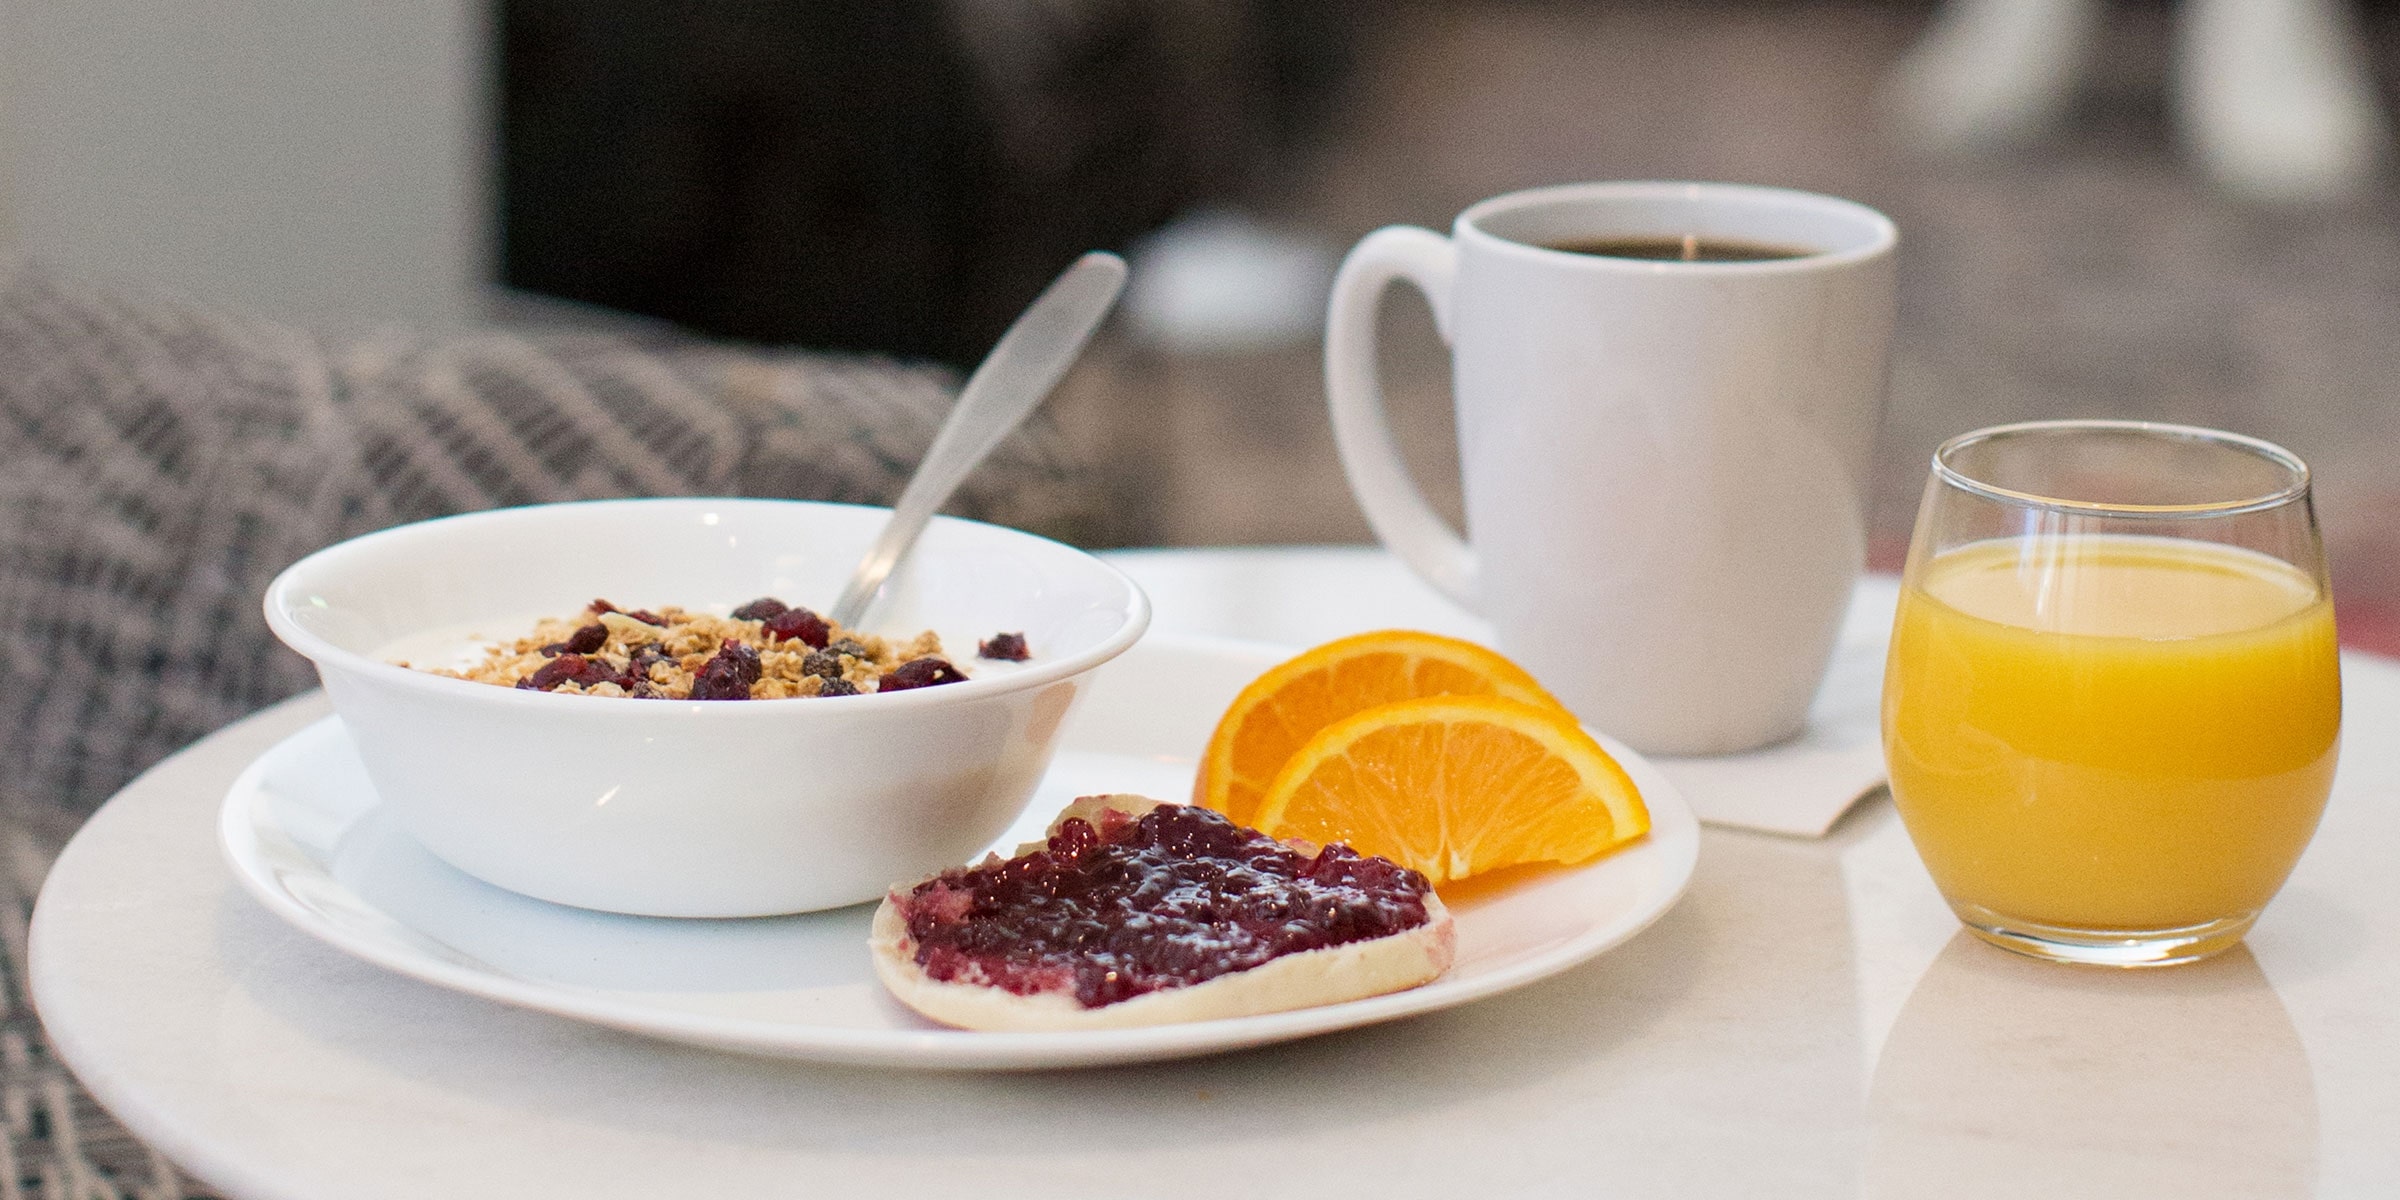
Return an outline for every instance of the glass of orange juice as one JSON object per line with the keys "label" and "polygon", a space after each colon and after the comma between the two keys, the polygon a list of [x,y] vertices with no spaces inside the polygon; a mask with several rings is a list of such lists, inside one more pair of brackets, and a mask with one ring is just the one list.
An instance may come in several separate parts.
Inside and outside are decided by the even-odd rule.
{"label": "glass of orange juice", "polygon": [[1893,797],[1913,842],[1952,909],[1975,934],[2006,948],[2053,960],[2133,966],[2191,962],[2237,943],[2287,877],[2319,822],[2335,770],[2341,711],[2335,628],[2306,465],[2267,442],[2207,429],[2141,422],[2076,420],[2002,426],[1955,437],[1937,450],[1904,575],[1883,697],[1883,735]]}

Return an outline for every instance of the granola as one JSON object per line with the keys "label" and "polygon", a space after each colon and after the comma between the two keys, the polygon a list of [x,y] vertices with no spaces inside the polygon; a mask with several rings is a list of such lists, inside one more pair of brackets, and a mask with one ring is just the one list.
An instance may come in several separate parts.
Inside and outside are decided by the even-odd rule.
{"label": "granola", "polygon": [[962,681],[966,674],[946,659],[940,638],[929,630],[904,640],[849,630],[811,611],[763,597],[722,616],[668,606],[657,611],[623,609],[598,599],[574,617],[540,620],[529,635],[488,648],[482,660],[464,670],[425,668],[437,674],[506,687],[579,695],[672,699],[773,699],[849,695]]}

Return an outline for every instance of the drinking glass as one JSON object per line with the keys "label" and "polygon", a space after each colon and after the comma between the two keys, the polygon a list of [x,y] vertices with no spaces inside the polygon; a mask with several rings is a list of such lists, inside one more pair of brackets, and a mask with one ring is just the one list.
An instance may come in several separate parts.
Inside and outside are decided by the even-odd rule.
{"label": "drinking glass", "polygon": [[2289,874],[2319,821],[2334,772],[2341,718],[2335,628],[2306,464],[2264,441],[2209,429],[2131,421],[2068,420],[2009,425],[1961,435],[1937,449],[1908,557],[1883,696],[1883,734],[1893,796],[1910,836],[1947,902],[1973,933],[2011,950],[2054,960],[2132,966],[2192,961],[2236,944]]}

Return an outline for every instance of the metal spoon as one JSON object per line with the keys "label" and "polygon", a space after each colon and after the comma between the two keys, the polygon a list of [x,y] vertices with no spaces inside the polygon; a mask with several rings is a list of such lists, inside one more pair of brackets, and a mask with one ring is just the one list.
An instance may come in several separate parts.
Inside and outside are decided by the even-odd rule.
{"label": "metal spoon", "polygon": [[1117,298],[1128,272],[1124,261],[1114,254],[1096,251],[1083,255],[1053,282],[1010,327],[971,376],[949,416],[896,504],[884,529],[859,563],[829,616],[845,628],[859,628],[869,606],[939,508],[989,452],[1051,392]]}

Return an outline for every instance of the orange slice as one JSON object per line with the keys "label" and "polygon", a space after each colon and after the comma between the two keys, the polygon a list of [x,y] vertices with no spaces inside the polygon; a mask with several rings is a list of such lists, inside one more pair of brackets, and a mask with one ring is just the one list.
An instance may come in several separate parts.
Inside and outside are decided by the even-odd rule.
{"label": "orange slice", "polygon": [[1650,817],[1633,783],[1618,763],[1563,710],[1492,697],[1443,697],[1408,700],[1367,709],[1324,728],[1296,753],[1269,786],[1253,825],[1271,837],[1342,843],[1422,871],[1436,885],[1504,867],[1535,863],[1575,864],[1623,845],[1647,833]]}
{"label": "orange slice", "polygon": [[1494,695],[1555,708],[1561,706],[1527,672],[1496,652],[1473,643],[1421,631],[1389,630],[1352,636],[1321,645],[1267,671],[1238,695],[1213,733],[1201,761],[1192,801],[1226,814],[1238,824],[1251,824],[1267,787],[1295,751],[1326,726],[1363,710],[1404,699],[1445,695]]}

